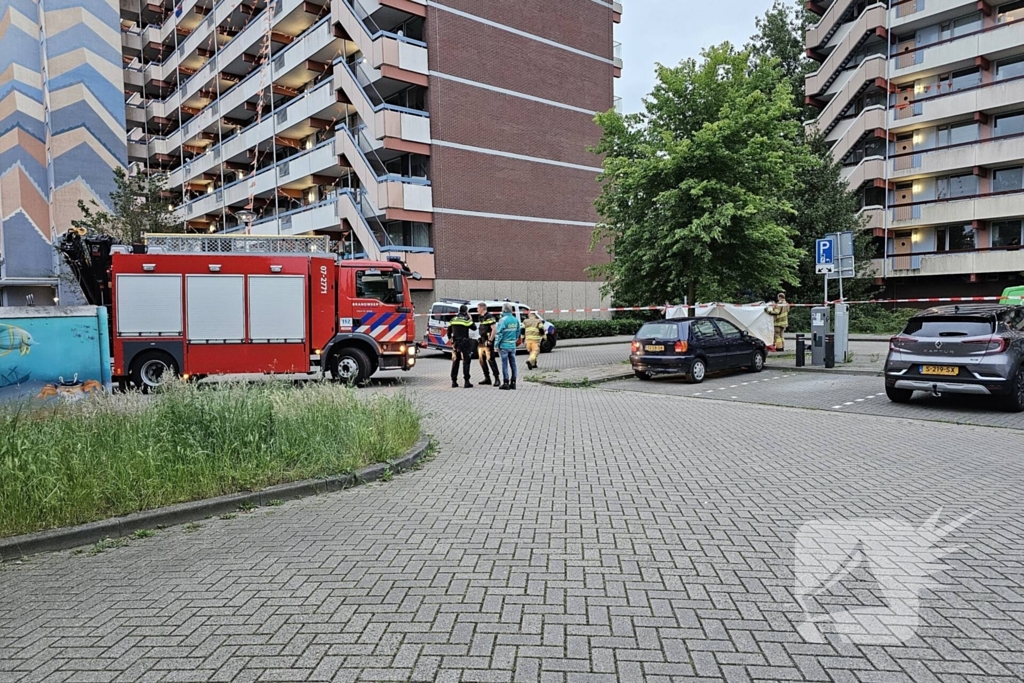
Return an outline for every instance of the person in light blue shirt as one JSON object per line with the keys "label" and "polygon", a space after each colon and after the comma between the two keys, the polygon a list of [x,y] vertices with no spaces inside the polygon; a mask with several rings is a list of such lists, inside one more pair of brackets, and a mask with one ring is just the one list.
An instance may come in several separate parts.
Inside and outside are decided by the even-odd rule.
{"label": "person in light blue shirt", "polygon": [[505,390],[516,390],[517,370],[515,355],[517,343],[521,335],[521,325],[515,314],[514,306],[510,303],[505,303],[502,308],[502,316],[495,328],[495,346],[498,350],[501,358],[503,382],[500,389]]}

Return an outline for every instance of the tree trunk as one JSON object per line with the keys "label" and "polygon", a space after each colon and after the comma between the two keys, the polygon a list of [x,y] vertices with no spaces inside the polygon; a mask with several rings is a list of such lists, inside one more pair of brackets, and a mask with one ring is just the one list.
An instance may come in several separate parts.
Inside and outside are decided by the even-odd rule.
{"label": "tree trunk", "polygon": [[696,284],[694,280],[690,280],[687,285],[687,307],[688,305],[687,315],[691,317],[695,316],[695,308],[696,298],[695,294],[696,288]]}

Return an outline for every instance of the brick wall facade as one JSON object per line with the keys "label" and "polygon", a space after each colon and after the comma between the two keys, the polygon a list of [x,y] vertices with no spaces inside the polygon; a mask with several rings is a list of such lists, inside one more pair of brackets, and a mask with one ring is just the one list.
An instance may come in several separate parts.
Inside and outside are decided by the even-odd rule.
{"label": "brick wall facade", "polygon": [[436,266],[439,279],[520,280],[540,280],[585,281],[590,279],[584,270],[601,256],[601,251],[590,252],[592,228],[496,219],[481,220],[475,217],[448,214],[435,217],[444,226],[436,237]]}
{"label": "brick wall facade", "polygon": [[[592,226],[553,222],[547,223],[445,213],[446,209],[538,218],[575,223],[595,223],[598,219],[592,205],[601,190],[596,178],[601,159],[587,151],[601,137],[592,112],[609,110],[613,99],[613,65],[431,6],[427,17],[430,69],[429,105],[432,138],[439,143],[447,142],[587,167],[582,169],[511,158],[433,144],[431,162],[434,206],[433,236],[438,280],[508,280],[587,281],[586,266],[605,258],[603,251],[590,252]],[[589,0],[563,0],[557,4],[535,0],[512,4],[496,0],[443,0],[443,5],[607,59],[612,57],[612,9]],[[562,107],[455,81],[443,76],[451,76],[566,105]]]}

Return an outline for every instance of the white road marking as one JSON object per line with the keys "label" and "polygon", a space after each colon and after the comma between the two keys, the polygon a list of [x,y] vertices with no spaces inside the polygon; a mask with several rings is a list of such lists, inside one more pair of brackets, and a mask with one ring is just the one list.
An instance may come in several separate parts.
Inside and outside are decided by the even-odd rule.
{"label": "white road marking", "polygon": [[842,408],[842,406],[841,405],[837,405],[832,407],[833,410],[838,410]]}
{"label": "white road marking", "polygon": [[846,406],[853,405],[853,402],[846,402],[842,405]]}

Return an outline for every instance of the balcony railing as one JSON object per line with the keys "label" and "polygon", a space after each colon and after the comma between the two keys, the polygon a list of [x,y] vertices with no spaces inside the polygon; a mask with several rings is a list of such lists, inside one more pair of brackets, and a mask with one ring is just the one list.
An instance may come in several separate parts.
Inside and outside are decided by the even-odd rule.
{"label": "balcony railing", "polygon": [[616,40],[613,44],[613,58],[615,66],[621,68],[623,65],[623,52],[622,43]]}
{"label": "balcony railing", "polygon": [[624,114],[623,113],[623,106],[621,97],[617,96],[613,98],[613,105],[614,111],[620,115]]}

